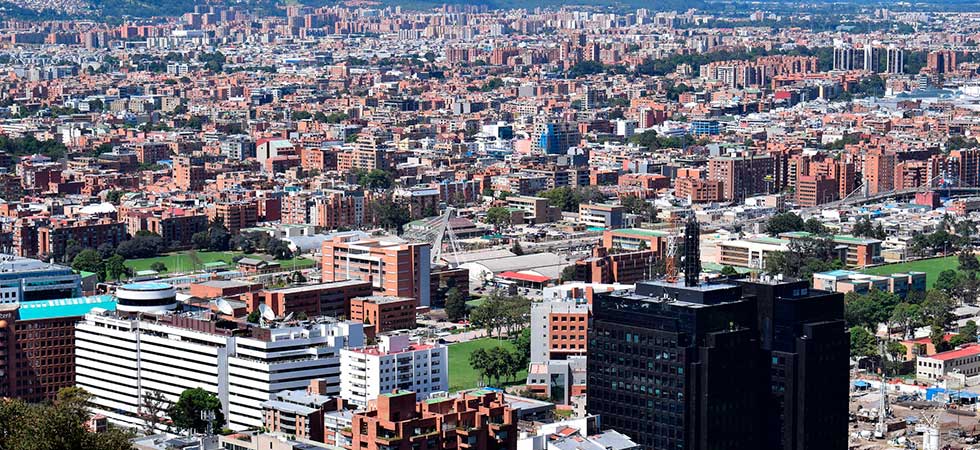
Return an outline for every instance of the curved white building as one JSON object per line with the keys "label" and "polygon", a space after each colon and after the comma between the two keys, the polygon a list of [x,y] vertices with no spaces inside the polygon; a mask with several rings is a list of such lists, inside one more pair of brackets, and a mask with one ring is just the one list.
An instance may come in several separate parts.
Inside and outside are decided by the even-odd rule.
{"label": "curved white building", "polygon": [[120,286],[115,293],[117,300],[117,310],[129,312],[157,313],[175,309],[177,305],[175,288],[170,284],[154,282],[146,283],[133,283]]}

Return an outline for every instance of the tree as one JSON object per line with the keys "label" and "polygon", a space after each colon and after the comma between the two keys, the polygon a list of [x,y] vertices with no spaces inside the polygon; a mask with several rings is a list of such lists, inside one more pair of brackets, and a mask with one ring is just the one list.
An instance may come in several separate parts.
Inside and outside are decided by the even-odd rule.
{"label": "tree", "polygon": [[398,235],[402,234],[403,226],[409,222],[411,215],[409,210],[402,205],[388,200],[378,200],[371,203],[371,210],[374,217],[378,224],[384,228],[390,230],[395,230]]}
{"label": "tree", "polygon": [[482,384],[487,384],[493,375],[491,372],[492,367],[490,360],[490,356],[486,350],[481,348],[470,354],[468,362],[473,369],[477,370]]}
{"label": "tree", "polygon": [[278,239],[271,239],[267,242],[265,250],[268,254],[279,260],[282,260],[292,258],[293,253],[289,246],[285,241]]}
{"label": "tree", "polygon": [[980,261],[971,249],[965,249],[957,255],[959,270],[963,272],[976,272],[980,271]]}
{"label": "tree", "polygon": [[654,204],[634,195],[629,195],[622,199],[621,203],[627,213],[639,215],[643,220],[651,222],[657,222],[657,210]]}
{"label": "tree", "polygon": [[171,407],[170,403],[161,391],[149,390],[142,396],[141,415],[144,421],[143,430],[146,435],[150,435],[156,433],[156,427],[166,420],[166,415]]}
{"label": "tree", "polygon": [[100,433],[90,432],[86,425],[90,415],[85,405],[90,397],[82,388],[70,387],[59,391],[54,402],[29,404],[18,399],[0,400],[0,448],[7,450],[39,450],[52,449],[99,450],[128,450],[133,447],[129,440],[133,435],[116,427],[110,427],[107,431]]}
{"label": "tree", "polygon": [[517,336],[514,342],[514,352],[521,357],[522,366],[526,367],[530,360],[531,344],[531,328],[524,328]]}
{"label": "tree", "polygon": [[957,334],[952,337],[949,342],[950,346],[954,348],[964,344],[977,342],[977,325],[975,321],[971,320],[961,327]]}
{"label": "tree", "polygon": [[156,262],[155,262],[150,265],[150,269],[159,273],[167,272],[167,268],[165,264],[162,262],[158,261]]}
{"label": "tree", "polygon": [[860,326],[855,326],[850,328],[850,352],[851,356],[857,358],[872,357],[877,355],[876,340],[874,336],[865,328]]}
{"label": "tree", "polygon": [[955,293],[958,288],[960,281],[960,275],[954,270],[948,269],[940,272],[933,286],[933,290],[938,290],[944,292],[948,295]]}
{"label": "tree", "polygon": [[486,218],[487,223],[491,224],[495,227],[499,227],[511,223],[511,214],[510,210],[504,207],[492,207],[487,210]]}
{"label": "tree", "polygon": [[86,249],[81,251],[78,255],[73,258],[71,266],[74,270],[81,272],[84,271],[98,274],[100,281],[104,281],[105,277],[105,267],[103,259],[96,250],[90,249]]}
{"label": "tree", "polygon": [[828,230],[827,228],[819,219],[811,217],[804,222],[803,231],[805,231],[812,234],[821,235],[827,234]]}
{"label": "tree", "polygon": [[721,276],[731,277],[736,276],[738,275],[738,271],[733,267],[729,265],[725,265],[720,272]]}
{"label": "tree", "polygon": [[257,310],[253,310],[253,311],[249,313],[246,317],[246,321],[249,323],[259,323],[261,315],[259,311]]}
{"label": "tree", "polygon": [[576,265],[570,265],[563,268],[563,269],[560,275],[560,280],[562,283],[575,280],[576,272]]}
{"label": "tree", "polygon": [[930,341],[934,346],[937,353],[946,351],[950,350],[952,346],[949,341],[947,341],[945,337],[946,335],[945,330],[939,326],[933,325],[931,328],[930,337]]}
{"label": "tree", "polygon": [[123,195],[127,193],[126,191],[116,190],[112,190],[106,194],[106,201],[113,204],[118,205]]}
{"label": "tree", "polygon": [[901,301],[896,294],[873,289],[868,294],[862,295],[852,292],[845,295],[845,321],[850,326],[863,326],[869,329],[876,329],[879,324],[888,322],[892,317],[895,309]]}
{"label": "tree", "polygon": [[921,303],[921,314],[923,322],[934,327],[945,328],[954,318],[952,311],[955,306],[955,303],[950,296],[944,292],[936,290],[932,290],[927,292],[925,300]]}
{"label": "tree", "polygon": [[452,287],[446,292],[445,309],[446,313],[449,320],[454,322],[460,320],[466,316],[466,301],[460,290],[456,287]]}
{"label": "tree", "polygon": [[781,274],[787,277],[812,281],[812,273],[837,269],[842,267],[840,256],[833,241],[825,238],[803,238],[792,240],[788,246],[788,250],[783,252],[774,252],[769,254],[766,261],[766,271],[772,274]]}
{"label": "tree", "polygon": [[214,413],[215,418],[212,424],[214,430],[224,425],[224,418],[220,400],[215,396],[201,388],[192,388],[182,392],[177,402],[170,409],[170,417],[176,427],[183,430],[191,430],[198,433],[208,432],[208,423],[201,418],[203,412],[210,411]]}
{"label": "tree", "polygon": [[216,223],[209,228],[208,241],[208,249],[212,251],[227,251],[230,247],[230,234],[224,226]]}
{"label": "tree", "polygon": [[605,201],[605,195],[593,187],[581,188],[560,187],[539,192],[538,196],[549,200],[549,205],[557,207],[563,211],[570,212],[577,211],[580,204]]}
{"label": "tree", "polygon": [[207,231],[200,231],[192,235],[191,240],[194,247],[199,250],[205,250],[208,248],[209,240]]}
{"label": "tree", "polygon": [[359,186],[369,189],[384,190],[391,187],[393,183],[393,179],[390,173],[386,171],[378,169],[373,169],[369,171],[361,169],[359,169],[352,172]]}
{"label": "tree", "polygon": [[902,327],[904,331],[904,336],[909,337],[913,336],[915,328],[921,326],[922,318],[919,305],[903,302],[896,306],[893,310],[889,322],[894,325]]}
{"label": "tree", "polygon": [[149,258],[154,257],[166,250],[167,246],[163,238],[157,235],[138,235],[130,239],[119,244],[116,248],[116,253],[124,258],[129,259]]}
{"label": "tree", "polygon": [[496,290],[484,297],[483,302],[470,313],[470,320],[474,325],[485,329],[490,336],[499,335],[505,332],[510,332],[520,328],[528,323],[530,311],[530,300],[522,296],[507,296]]}
{"label": "tree", "polygon": [[766,225],[766,233],[775,236],[785,232],[803,231],[805,224],[801,217],[794,213],[790,212],[775,214],[769,219]]}
{"label": "tree", "polygon": [[116,254],[105,261],[105,268],[108,279],[119,280],[125,275],[129,274],[129,268],[125,266],[125,258],[117,254]]}

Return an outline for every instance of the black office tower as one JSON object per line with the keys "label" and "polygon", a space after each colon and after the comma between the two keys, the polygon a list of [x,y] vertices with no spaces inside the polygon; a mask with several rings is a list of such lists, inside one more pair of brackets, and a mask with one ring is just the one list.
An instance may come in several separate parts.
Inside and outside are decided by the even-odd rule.
{"label": "black office tower", "polygon": [[745,295],[755,296],[758,309],[758,325],[761,332],[761,344],[769,362],[769,403],[766,409],[767,448],[787,450],[847,449],[848,427],[849,361],[849,336],[843,319],[844,307],[843,294],[808,289],[810,284],[801,280],[786,281],[770,278],[751,281],[739,281]]}
{"label": "black office tower", "polygon": [[635,290],[621,291],[599,296],[593,304],[593,322],[588,350],[588,412],[599,415],[601,426],[623,432],[647,449],[691,450],[695,449],[756,450],[760,448],[762,418],[754,415],[760,411],[760,391],[764,382],[753,298],[742,298],[740,287],[728,284],[688,286],[684,283],[648,282],[638,284]]}
{"label": "black office tower", "polygon": [[769,279],[689,286],[686,281],[673,283],[659,281],[640,283],[634,289],[598,295],[593,304],[593,319],[588,350],[588,412],[600,416],[601,426],[624,432],[647,449],[694,450],[760,450],[843,450],[847,449],[848,351],[849,340],[843,321],[843,295],[810,290],[805,281]]}

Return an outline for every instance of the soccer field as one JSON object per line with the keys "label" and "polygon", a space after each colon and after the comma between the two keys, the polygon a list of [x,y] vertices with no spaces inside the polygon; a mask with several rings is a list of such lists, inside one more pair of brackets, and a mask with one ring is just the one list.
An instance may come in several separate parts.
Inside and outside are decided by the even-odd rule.
{"label": "soccer field", "polygon": [[864,273],[879,275],[886,275],[896,273],[912,271],[925,272],[927,275],[927,288],[931,289],[940,272],[951,269],[956,270],[958,265],[957,257],[954,255],[945,257],[920,260],[886,265],[870,268],[863,270]]}

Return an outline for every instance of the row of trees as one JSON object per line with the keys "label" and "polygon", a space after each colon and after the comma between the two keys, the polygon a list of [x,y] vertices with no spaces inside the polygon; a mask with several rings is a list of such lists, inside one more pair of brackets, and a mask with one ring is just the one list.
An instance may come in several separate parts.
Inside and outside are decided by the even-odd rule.
{"label": "row of trees", "polygon": [[501,380],[514,381],[520,372],[525,369],[529,363],[530,351],[530,329],[526,328],[513,340],[513,349],[509,350],[501,345],[487,349],[479,349],[470,354],[469,361],[470,365],[479,372],[481,380],[486,384],[494,383],[499,385]]}
{"label": "row of trees", "polygon": [[470,321],[475,326],[485,329],[489,336],[498,336],[509,335],[525,326],[529,323],[531,301],[526,297],[518,295],[504,295],[500,290],[495,290],[485,297],[482,303],[470,312]]}
{"label": "row of trees", "polygon": [[774,252],[768,255],[766,261],[766,270],[772,274],[781,274],[788,277],[808,280],[812,278],[813,273],[839,269],[844,266],[836,249],[836,245],[831,239],[824,237],[810,237],[806,238],[794,239],[788,244],[788,250],[784,252]]}
{"label": "row of trees", "polygon": [[824,225],[816,218],[811,218],[805,221],[798,215],[792,212],[784,212],[772,216],[767,222],[765,228],[765,232],[772,236],[776,236],[782,233],[803,231],[819,235],[824,235],[828,231]]}
{"label": "row of trees", "polygon": [[540,197],[549,199],[549,205],[559,208],[563,211],[570,212],[578,211],[579,205],[583,203],[601,202],[606,200],[606,196],[600,192],[597,188],[593,187],[574,188],[570,187],[559,187],[543,191],[536,194]]}
{"label": "row of trees", "polygon": [[241,233],[231,238],[229,244],[231,249],[242,251],[243,253],[250,254],[262,250],[267,254],[277,259],[288,259],[293,257],[293,253],[287,242],[280,239],[274,238],[267,233],[259,231]]}
{"label": "row of trees", "polygon": [[642,133],[636,134],[629,138],[629,142],[648,149],[653,150],[664,148],[685,148],[692,145],[701,145],[708,142],[702,139],[697,139],[691,135],[677,136],[663,136],[653,130],[649,130]]}

